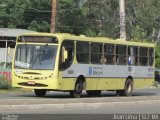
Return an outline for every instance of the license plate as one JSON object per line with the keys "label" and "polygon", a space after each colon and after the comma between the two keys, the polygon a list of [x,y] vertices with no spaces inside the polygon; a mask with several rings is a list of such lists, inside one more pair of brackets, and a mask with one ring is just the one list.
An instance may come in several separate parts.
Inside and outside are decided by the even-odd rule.
{"label": "license plate", "polygon": [[35,82],[33,81],[28,81],[28,85],[35,85]]}

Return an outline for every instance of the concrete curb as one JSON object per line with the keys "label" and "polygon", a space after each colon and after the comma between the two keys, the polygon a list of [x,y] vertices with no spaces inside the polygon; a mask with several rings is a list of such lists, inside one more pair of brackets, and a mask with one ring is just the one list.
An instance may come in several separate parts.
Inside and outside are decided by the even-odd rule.
{"label": "concrete curb", "polygon": [[115,106],[117,107],[119,105],[129,105],[131,106],[140,105],[144,104],[142,105],[156,104],[154,103],[160,104],[160,100],[148,100],[144,101],[133,101],[117,102],[110,102],[94,103],[67,103],[61,104],[63,103],[59,104],[40,104],[24,105],[1,105],[0,108],[0,112],[8,111],[23,110],[21,111],[30,110],[43,110],[60,109],[70,109],[75,108],[79,109],[86,108],[98,108],[106,106],[106,107],[111,106]]}

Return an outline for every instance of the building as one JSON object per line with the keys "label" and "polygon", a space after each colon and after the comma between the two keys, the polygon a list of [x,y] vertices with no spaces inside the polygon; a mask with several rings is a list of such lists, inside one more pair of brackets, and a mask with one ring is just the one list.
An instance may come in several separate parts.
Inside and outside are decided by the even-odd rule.
{"label": "building", "polygon": [[[5,68],[7,67],[7,63],[11,63],[12,59],[12,56],[13,54],[16,41],[16,37],[21,34],[26,33],[30,33],[35,31],[32,31],[24,29],[14,29],[4,28],[0,28],[0,67],[4,67]],[[8,55],[7,48],[10,47],[11,49],[10,55]]]}

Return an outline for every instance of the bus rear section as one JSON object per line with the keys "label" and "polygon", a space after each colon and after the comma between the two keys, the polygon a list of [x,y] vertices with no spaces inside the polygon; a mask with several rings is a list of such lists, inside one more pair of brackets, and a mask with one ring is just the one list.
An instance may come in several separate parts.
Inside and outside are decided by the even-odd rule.
{"label": "bus rear section", "polygon": [[[117,95],[124,96],[132,96],[133,90],[139,88],[143,88],[154,85],[154,45],[152,44],[133,43],[127,42],[122,42],[118,44],[113,41],[101,41],[96,39],[96,43],[94,40],[88,41],[74,41],[75,45],[69,46],[65,46],[72,51],[72,49],[76,48],[76,50],[72,52],[73,57],[70,57],[69,63],[71,64],[60,71],[62,79],[62,85],[63,85],[62,89],[66,90],[71,90],[70,92],[71,96],[76,97],[80,97],[84,89],[89,96],[100,96],[101,91],[116,91]],[[101,60],[104,56],[106,60]],[[68,40],[67,42],[72,42]]]}

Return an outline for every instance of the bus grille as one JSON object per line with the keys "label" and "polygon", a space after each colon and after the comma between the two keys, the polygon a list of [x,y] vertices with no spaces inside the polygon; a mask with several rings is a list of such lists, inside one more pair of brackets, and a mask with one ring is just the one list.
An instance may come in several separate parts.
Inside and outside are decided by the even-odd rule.
{"label": "bus grille", "polygon": [[25,77],[16,75],[18,78],[26,80],[45,80],[52,77],[52,75],[45,77]]}
{"label": "bus grille", "polygon": [[26,82],[17,83],[20,85],[23,86],[28,86],[41,87],[47,87],[48,85],[37,83],[36,83],[32,85],[33,84],[29,84]]}

